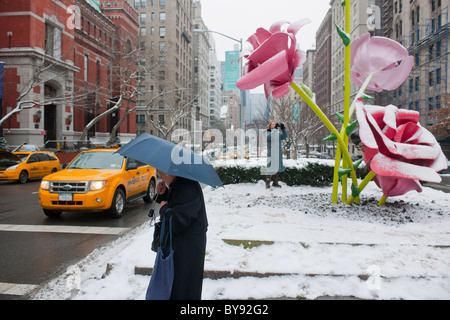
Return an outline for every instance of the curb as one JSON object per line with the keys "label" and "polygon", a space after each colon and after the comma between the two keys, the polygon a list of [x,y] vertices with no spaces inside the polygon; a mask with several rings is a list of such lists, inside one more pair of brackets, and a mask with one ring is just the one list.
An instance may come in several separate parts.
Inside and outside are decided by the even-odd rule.
{"label": "curb", "polygon": [[[229,278],[237,279],[245,277],[267,278],[277,276],[293,276],[316,277],[352,277],[356,276],[363,281],[367,281],[371,275],[363,274],[356,275],[334,274],[317,274],[309,273],[311,274],[289,273],[265,273],[253,272],[235,271],[235,272],[215,270],[204,270],[204,279],[210,279],[215,280]],[[148,267],[141,267],[135,266],[135,275],[151,276],[154,268]]]}

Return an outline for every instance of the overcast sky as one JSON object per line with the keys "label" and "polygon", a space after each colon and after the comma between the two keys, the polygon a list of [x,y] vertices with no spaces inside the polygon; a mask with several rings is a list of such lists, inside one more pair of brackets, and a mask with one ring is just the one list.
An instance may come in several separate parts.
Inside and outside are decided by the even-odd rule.
{"label": "overcast sky", "polygon": [[[217,31],[238,39],[242,38],[244,43],[251,34],[255,32],[257,28],[262,27],[268,30],[271,24],[276,21],[283,20],[287,20],[291,22],[308,17],[313,22],[301,29],[297,35],[300,46],[305,51],[314,47],[315,41],[315,34],[318,28],[321,24],[329,8],[330,0],[201,0],[203,20],[209,30]],[[225,58],[225,51],[229,51],[233,50],[235,42],[214,33],[216,44],[218,59],[224,62]]]}

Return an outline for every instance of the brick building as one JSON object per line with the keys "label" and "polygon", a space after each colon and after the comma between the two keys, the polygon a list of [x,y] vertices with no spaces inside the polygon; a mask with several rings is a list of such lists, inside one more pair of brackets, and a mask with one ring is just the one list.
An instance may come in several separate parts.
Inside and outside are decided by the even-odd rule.
{"label": "brick building", "polygon": [[[119,77],[124,71],[132,73],[135,69],[128,63],[125,67],[123,61],[123,51],[137,46],[138,20],[137,12],[125,0],[109,1],[83,0],[14,0],[0,0],[0,60],[4,62],[4,93],[2,117],[16,107],[18,98],[23,95],[20,101],[33,101],[37,104],[14,115],[3,124],[3,132],[10,146],[14,146],[24,142],[41,146],[47,141],[78,140],[85,126],[96,116],[107,110],[111,105],[106,101],[117,99],[120,85]],[[106,141],[111,129],[123,113],[123,109],[102,119],[89,131],[89,137],[99,142]],[[129,119],[123,123],[119,130],[120,136],[128,140],[135,135],[135,114],[130,114]]]}

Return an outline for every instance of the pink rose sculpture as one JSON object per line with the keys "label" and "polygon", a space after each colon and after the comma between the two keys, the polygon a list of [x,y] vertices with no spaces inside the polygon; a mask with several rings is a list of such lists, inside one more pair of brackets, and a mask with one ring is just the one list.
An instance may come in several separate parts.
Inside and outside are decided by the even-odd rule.
{"label": "pink rose sculpture", "polygon": [[236,86],[242,90],[250,90],[264,84],[265,94],[267,99],[271,94],[274,98],[279,98],[289,93],[289,85],[293,83],[294,71],[306,61],[306,53],[299,48],[296,39],[296,34],[301,27],[310,22],[308,18],[289,24],[286,32],[281,31],[281,27],[290,22],[284,21],[280,21],[273,24],[268,31],[263,28],[259,28],[247,41],[251,47],[243,56],[249,61],[244,65],[243,76],[237,81]]}
{"label": "pink rose sculpture", "polygon": [[395,90],[406,80],[414,64],[413,56],[409,56],[407,49],[397,42],[388,38],[382,37],[371,37],[368,32],[352,42],[351,47],[351,74],[353,83],[360,88],[370,74],[374,76],[367,89],[379,92],[386,90]]}
{"label": "pink rose sculpture", "polygon": [[437,172],[447,168],[447,160],[433,135],[419,124],[420,113],[415,111],[400,109],[393,105],[383,107],[368,105],[364,106],[358,105],[355,110],[359,125],[360,138],[363,145],[363,158],[369,169],[376,173],[374,180],[377,185],[382,189],[384,196],[389,197],[402,195],[411,190],[422,191],[420,180],[438,183],[442,181]]}

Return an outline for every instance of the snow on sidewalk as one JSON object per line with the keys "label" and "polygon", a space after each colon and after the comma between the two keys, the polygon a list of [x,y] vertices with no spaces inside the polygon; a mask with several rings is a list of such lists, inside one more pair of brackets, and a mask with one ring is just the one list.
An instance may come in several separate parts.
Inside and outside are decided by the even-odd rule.
{"label": "snow on sidewalk", "polygon": [[[211,279],[204,279],[203,299],[239,299],[298,298],[314,299],[321,296],[352,296],[365,299],[450,299],[450,194],[424,187],[424,193],[411,192],[401,197],[389,199],[386,206],[378,208],[377,203],[381,193],[374,183],[370,183],[361,196],[361,205],[330,204],[331,187],[319,188],[304,186],[267,190],[261,181],[255,184],[228,185],[223,188],[213,189],[209,187],[204,189],[209,225],[205,270],[218,270],[230,273],[243,272],[287,274],[278,276]],[[135,267],[152,267],[155,255],[150,249],[153,230],[148,223],[108,245],[96,250],[89,256],[70,268],[69,272],[57,278],[44,287],[34,298],[39,299],[143,299],[150,277],[136,274]],[[256,240],[265,242],[251,248],[242,245],[233,245],[229,240]],[[107,263],[110,268],[105,272]]]}

